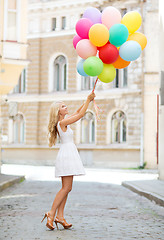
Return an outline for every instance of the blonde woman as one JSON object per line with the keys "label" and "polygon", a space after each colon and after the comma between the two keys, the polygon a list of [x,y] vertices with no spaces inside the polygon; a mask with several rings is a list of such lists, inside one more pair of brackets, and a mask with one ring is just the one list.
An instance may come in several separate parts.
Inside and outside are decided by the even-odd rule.
{"label": "blonde woman", "polygon": [[[83,117],[88,107],[90,102],[95,98],[95,93],[92,93],[88,95],[87,99],[83,105],[72,115],[66,118],[65,117],[68,112],[67,106],[62,102],[57,102],[52,104],[50,108],[48,129],[49,139],[49,148],[56,144],[57,137],[57,133],[59,136],[61,141],[61,145],[56,159],[55,170],[55,177],[61,177],[62,181],[62,187],[56,195],[54,200],[50,211],[45,214],[41,222],[47,217],[47,221],[46,225],[49,229],[54,230],[53,222],[55,217],[55,223],[58,229],[57,223],[60,223],[66,229],[71,228],[72,224],[67,223],[64,217],[64,208],[67,200],[68,194],[72,189],[73,179],[73,175],[85,175],[85,171],[83,165],[76,147],[73,141],[73,132],[69,125],[74,123]],[[57,210],[57,215],[55,214]]]}

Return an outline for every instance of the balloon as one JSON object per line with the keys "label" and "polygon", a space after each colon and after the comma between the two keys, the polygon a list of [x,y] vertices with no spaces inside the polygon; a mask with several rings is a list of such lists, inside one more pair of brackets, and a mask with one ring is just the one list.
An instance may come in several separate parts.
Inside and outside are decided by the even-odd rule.
{"label": "balloon", "polygon": [[135,41],[130,40],[130,41],[125,42],[120,48],[119,53],[121,58],[127,61],[133,61],[137,59],[140,55],[142,50],[141,51],[141,47],[139,43]]}
{"label": "balloon", "polygon": [[109,39],[110,43],[116,46],[117,47],[121,46],[124,42],[126,42],[127,39],[129,34],[128,31],[127,27],[125,25],[121,24],[116,24],[112,26],[109,31],[110,36]]}
{"label": "balloon", "polygon": [[77,71],[80,75],[84,76],[88,76],[84,71],[83,64],[85,60],[83,59],[82,59],[78,62],[77,67]]}
{"label": "balloon", "polygon": [[93,24],[90,20],[86,18],[83,18],[79,20],[76,24],[76,31],[79,36],[84,39],[88,39],[89,38],[88,36],[89,30]]}
{"label": "balloon", "polygon": [[102,24],[95,24],[90,28],[89,33],[89,38],[93,45],[100,47],[105,45],[108,41],[109,37],[109,32],[107,28],[107,27]]}
{"label": "balloon", "polygon": [[110,7],[105,8],[102,13],[102,22],[109,30],[112,25],[113,27],[113,25],[121,22],[121,13],[114,7],[108,6]]}
{"label": "balloon", "polygon": [[91,56],[96,56],[97,52],[97,47],[92,44],[89,39],[83,39],[77,43],[76,50],[78,54],[81,58],[85,59]]}
{"label": "balloon", "polygon": [[135,41],[139,43],[142,49],[142,50],[146,47],[147,43],[147,39],[145,35],[139,32],[134,32],[136,33],[131,34],[128,38],[127,40],[131,40]]}
{"label": "balloon", "polygon": [[95,24],[96,23],[101,23],[101,13],[98,9],[93,7],[90,7],[86,9],[83,15],[83,18],[86,18],[91,20],[91,22]]}
{"label": "balloon", "polygon": [[127,13],[123,16],[123,17],[121,21],[121,23],[125,25],[128,29],[129,33],[133,33],[137,30],[138,30],[141,25],[142,21],[141,15],[136,11],[131,11]]}
{"label": "balloon", "polygon": [[119,55],[116,61],[113,63],[111,64],[117,69],[121,69],[127,67],[130,63],[130,61],[126,61],[121,58],[120,55]]}
{"label": "balloon", "polygon": [[76,50],[76,46],[79,41],[83,39],[77,35],[75,35],[73,39],[73,45]]}
{"label": "balloon", "polygon": [[118,49],[113,45],[109,43],[106,44],[106,45],[100,48],[99,53],[99,57],[103,62],[104,63],[109,64],[115,62],[117,60],[119,53]]}
{"label": "balloon", "polygon": [[105,83],[108,83],[113,81],[116,76],[116,70],[112,64],[103,64],[103,69],[100,75],[98,75],[99,80]]}
{"label": "balloon", "polygon": [[98,57],[92,56],[94,57],[90,57],[86,59],[83,65],[83,66],[85,73],[89,75],[90,76],[96,76],[100,74],[102,72],[103,68],[103,63]]}

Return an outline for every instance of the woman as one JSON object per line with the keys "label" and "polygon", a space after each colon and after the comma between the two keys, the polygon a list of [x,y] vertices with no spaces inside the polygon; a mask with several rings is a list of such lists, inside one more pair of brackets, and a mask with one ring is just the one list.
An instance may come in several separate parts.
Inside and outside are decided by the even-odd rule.
{"label": "woman", "polygon": [[[67,223],[64,217],[64,209],[68,195],[68,193],[72,190],[73,176],[76,175],[85,175],[85,171],[79,155],[76,147],[73,141],[73,132],[69,125],[74,123],[83,117],[88,107],[90,102],[95,98],[95,94],[93,92],[88,95],[87,99],[85,102],[74,114],[69,117],[65,118],[65,115],[68,114],[67,106],[62,102],[53,103],[50,108],[49,121],[48,127],[49,141],[49,147],[55,145],[57,138],[57,134],[59,135],[61,142],[61,146],[57,156],[55,167],[55,177],[61,177],[62,181],[62,187],[58,193],[57,193],[53,203],[50,211],[45,214],[41,222],[47,217],[47,223],[46,225],[49,229],[54,230],[53,222],[55,217],[55,223],[58,229],[57,223],[62,224],[65,229],[71,228],[72,224]],[[57,215],[55,214],[57,210]]]}

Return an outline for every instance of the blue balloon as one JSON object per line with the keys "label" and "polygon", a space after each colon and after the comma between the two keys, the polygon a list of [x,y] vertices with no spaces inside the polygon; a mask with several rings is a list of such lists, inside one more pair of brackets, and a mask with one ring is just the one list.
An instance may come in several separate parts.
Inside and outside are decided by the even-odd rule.
{"label": "blue balloon", "polygon": [[84,72],[83,64],[85,60],[86,59],[82,59],[78,62],[77,67],[77,72],[81,75],[87,77],[85,76],[89,76]]}
{"label": "blue balloon", "polygon": [[131,41],[127,41],[123,44],[121,46],[119,50],[119,53],[120,57],[126,61],[133,61],[137,59],[140,55],[142,50],[140,44],[138,42],[130,40]]}

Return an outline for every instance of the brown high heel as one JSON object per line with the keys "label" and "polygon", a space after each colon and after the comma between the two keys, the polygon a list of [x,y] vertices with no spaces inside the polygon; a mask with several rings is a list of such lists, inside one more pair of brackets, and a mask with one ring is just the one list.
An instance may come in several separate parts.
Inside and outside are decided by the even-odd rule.
{"label": "brown high heel", "polygon": [[59,220],[56,216],[54,223],[55,221],[55,223],[57,227],[58,230],[58,226],[57,223],[59,223],[66,229],[70,229],[68,228],[72,227],[72,224],[68,224],[64,218],[61,220]]}
{"label": "brown high heel", "polygon": [[54,230],[55,228],[53,225],[53,219],[50,218],[52,217],[50,217],[48,212],[46,213],[45,214],[41,222],[42,223],[47,216],[47,224],[46,225],[49,229]]}

